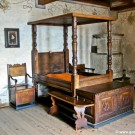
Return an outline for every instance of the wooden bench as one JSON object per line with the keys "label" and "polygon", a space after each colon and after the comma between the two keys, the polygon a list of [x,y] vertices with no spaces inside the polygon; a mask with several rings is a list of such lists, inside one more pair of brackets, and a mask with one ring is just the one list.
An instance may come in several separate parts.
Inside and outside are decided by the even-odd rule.
{"label": "wooden bench", "polygon": [[89,99],[89,101],[82,98],[77,98],[79,97],[75,98],[70,96],[57,91],[51,91],[48,93],[51,97],[52,103],[52,107],[50,109],[50,114],[54,114],[58,112],[58,107],[56,101],[56,99],[60,100],[74,106],[74,109],[76,113],[76,118],[77,118],[75,122],[75,129],[77,130],[84,127],[87,127],[87,119],[83,116],[85,116],[85,108],[87,107],[91,107],[95,105],[92,102],[91,104]]}

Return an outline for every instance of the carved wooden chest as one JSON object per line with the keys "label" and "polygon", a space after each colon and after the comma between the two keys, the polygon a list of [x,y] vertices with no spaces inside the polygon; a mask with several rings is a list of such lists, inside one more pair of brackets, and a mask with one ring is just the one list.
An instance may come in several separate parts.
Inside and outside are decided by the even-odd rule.
{"label": "carved wooden chest", "polygon": [[133,112],[133,103],[134,87],[125,83],[117,82],[110,82],[112,83],[107,83],[98,85],[90,86],[78,89],[77,91],[77,95],[84,98],[85,100],[88,99],[89,99],[96,105],[92,108],[87,108],[86,111],[86,116],[88,120],[89,123],[88,124],[93,127],[97,127],[102,126],[102,125],[112,121],[128,114]]}

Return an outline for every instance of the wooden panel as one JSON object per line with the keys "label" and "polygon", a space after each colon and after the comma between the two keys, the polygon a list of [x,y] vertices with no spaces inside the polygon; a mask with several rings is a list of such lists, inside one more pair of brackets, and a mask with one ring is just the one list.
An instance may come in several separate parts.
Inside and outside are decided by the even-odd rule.
{"label": "wooden panel", "polygon": [[64,72],[64,53],[62,52],[47,52],[43,53],[39,53],[38,55],[39,67],[39,74],[43,74],[54,73]]}
{"label": "wooden panel", "polygon": [[13,76],[11,77],[20,76],[25,76],[26,74],[26,63],[24,63],[22,64],[8,65],[8,75]]}
{"label": "wooden panel", "polygon": [[111,74],[104,74],[106,75],[102,75],[92,76],[84,78],[80,78],[79,82],[79,86],[80,88],[83,87],[95,85],[109,82],[112,82],[112,78]]}
{"label": "wooden panel", "polygon": [[33,89],[29,89],[18,91],[16,93],[16,106],[25,104],[34,102],[35,100],[35,92],[34,87]]}
{"label": "wooden panel", "polygon": [[120,103],[121,107],[124,106],[125,107],[130,105],[131,103],[130,104],[130,99],[131,95],[130,97],[130,92],[125,92],[121,94],[120,99]]}
{"label": "wooden panel", "polygon": [[39,74],[46,74],[50,72],[50,66],[51,62],[50,64],[51,60],[48,54],[49,53],[38,53],[38,59],[39,63],[38,68],[39,70]]}
{"label": "wooden panel", "polygon": [[56,89],[56,88],[60,89],[64,91],[70,92],[71,94],[71,82],[64,80],[63,80],[59,78],[49,77],[46,75],[42,75],[36,74],[34,75],[35,81],[36,81],[40,83],[44,84],[48,86],[50,86]]}
{"label": "wooden panel", "polygon": [[[73,74],[69,73],[63,73],[59,74],[51,74],[45,75],[50,78],[54,78],[67,81],[71,83],[71,75]],[[79,76],[80,80],[82,78],[86,78],[86,76],[80,75]]]}
{"label": "wooden panel", "polygon": [[121,88],[120,91],[121,93],[119,97],[120,103],[120,107],[121,107],[120,111],[123,112],[124,112],[132,108],[133,106],[133,102],[134,88],[132,87],[127,87],[124,89]]}
{"label": "wooden panel", "polygon": [[119,107],[118,104],[116,93],[117,93],[115,89],[115,91],[111,90],[113,91],[108,91],[104,93],[100,93],[99,95],[95,95],[96,97],[95,96],[96,100],[96,104],[97,103],[95,107],[96,116],[95,117],[95,123],[99,123],[100,122],[108,119],[117,115],[118,107]]}
{"label": "wooden panel", "polygon": [[10,68],[10,75],[12,76],[16,76],[25,75],[25,72],[24,67],[18,67],[17,70],[14,70],[14,66],[13,68]]}
{"label": "wooden panel", "polygon": [[10,98],[9,96],[10,100],[10,103],[14,104],[15,106],[22,105],[27,103],[31,103],[35,101],[35,88],[31,86],[25,87],[27,86],[20,86],[22,87],[17,87],[17,91],[16,92],[14,87],[9,89],[11,90],[9,91],[10,93]]}
{"label": "wooden panel", "polygon": [[112,106],[114,106],[113,102],[113,98],[112,97],[108,97],[103,99],[102,99],[100,103],[100,107],[99,107],[101,112],[99,113],[103,115],[104,115],[104,114],[112,112],[114,107]]}
{"label": "wooden panel", "polygon": [[50,87],[61,89],[62,91],[66,91],[71,93],[72,92],[71,87],[71,82],[66,81],[54,78],[47,78],[47,80],[48,81],[44,82],[47,86],[52,86]]}

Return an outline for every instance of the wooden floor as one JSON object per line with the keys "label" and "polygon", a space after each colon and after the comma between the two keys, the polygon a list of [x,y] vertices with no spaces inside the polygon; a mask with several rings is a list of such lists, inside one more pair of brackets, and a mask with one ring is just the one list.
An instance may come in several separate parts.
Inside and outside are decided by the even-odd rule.
{"label": "wooden floor", "polygon": [[0,135],[77,135],[113,135],[122,134],[121,132],[125,132],[123,134],[132,134],[130,133],[135,134],[135,113],[132,114],[120,119],[116,121],[106,125],[97,129],[92,129],[94,128],[89,127],[85,129],[82,129],[76,132],[73,128],[67,124],[56,117],[49,115],[45,107],[41,105],[36,105],[36,106],[29,108],[17,111],[10,107],[0,108]]}

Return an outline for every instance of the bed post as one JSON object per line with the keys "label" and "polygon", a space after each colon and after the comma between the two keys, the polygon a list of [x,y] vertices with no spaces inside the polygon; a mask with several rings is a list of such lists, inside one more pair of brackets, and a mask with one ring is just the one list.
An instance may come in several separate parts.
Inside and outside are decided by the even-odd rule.
{"label": "bed post", "polygon": [[108,35],[107,40],[107,47],[108,51],[107,62],[108,67],[107,72],[108,73],[111,75],[113,75],[113,70],[111,69],[112,63],[112,37],[111,32],[112,34],[112,28],[111,21],[108,21],[107,24],[107,31]]}
{"label": "bed post", "polygon": [[65,72],[69,72],[69,55],[68,42],[67,43],[68,37],[68,29],[67,25],[64,25],[63,30],[64,36],[63,34],[64,38],[64,50],[63,48],[64,54],[64,64]]}
{"label": "bed post", "polygon": [[[32,25],[32,50],[31,54],[32,58],[32,76],[34,77],[35,72],[37,75],[38,73],[38,52],[36,46],[37,48],[36,38],[37,40],[37,29],[36,25]],[[35,89],[35,98],[37,101],[38,97],[38,85],[36,81],[34,81]]]}
{"label": "bed post", "polygon": [[36,40],[37,38],[37,29],[36,25],[32,25],[32,75],[35,75],[33,74],[38,73],[38,57],[37,44]]}
{"label": "bed post", "polygon": [[71,79],[72,83],[71,82],[72,86],[72,89],[73,97],[76,97],[76,88],[80,87],[79,86],[79,75],[77,73],[77,18],[73,16],[72,19],[72,55],[73,55],[72,59],[73,71]]}

